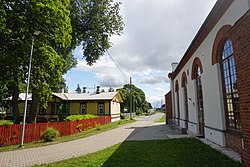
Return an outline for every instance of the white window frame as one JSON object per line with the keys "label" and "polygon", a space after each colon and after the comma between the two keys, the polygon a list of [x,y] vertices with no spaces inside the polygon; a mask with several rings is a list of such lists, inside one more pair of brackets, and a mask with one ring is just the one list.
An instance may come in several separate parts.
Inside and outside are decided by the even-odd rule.
{"label": "white window frame", "polygon": [[[105,113],[105,107],[104,103],[99,103],[98,106],[98,114],[100,115],[104,115]],[[101,111],[102,111],[102,112],[101,113]]]}
{"label": "white window frame", "polygon": [[87,107],[85,103],[81,103],[80,106],[80,114],[86,114],[86,107]]}

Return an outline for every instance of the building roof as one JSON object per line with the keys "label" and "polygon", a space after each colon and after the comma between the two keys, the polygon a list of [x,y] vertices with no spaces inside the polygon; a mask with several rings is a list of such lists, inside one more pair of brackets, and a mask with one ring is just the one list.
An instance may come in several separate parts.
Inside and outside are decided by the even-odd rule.
{"label": "building roof", "polygon": [[[123,102],[122,101],[121,96],[120,97],[119,92],[102,92],[98,94],[92,93],[79,93],[81,94],[73,93],[52,93],[52,97],[53,96],[57,97],[63,100],[72,100],[70,101],[79,100],[113,100],[118,94],[119,101]],[[20,93],[19,96],[18,100],[24,101],[25,99],[25,93]],[[32,94],[28,94],[28,100],[32,100]],[[9,97],[5,99],[8,100],[12,100],[12,97]]]}
{"label": "building roof", "polygon": [[117,92],[102,92],[98,94],[92,93],[79,93],[81,94],[73,93],[53,93],[53,95],[63,100],[111,100],[119,93]]}

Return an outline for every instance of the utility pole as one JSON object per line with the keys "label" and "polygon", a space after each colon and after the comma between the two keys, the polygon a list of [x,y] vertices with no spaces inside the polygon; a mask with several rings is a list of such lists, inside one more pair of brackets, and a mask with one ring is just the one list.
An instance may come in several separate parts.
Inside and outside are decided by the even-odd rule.
{"label": "utility pole", "polygon": [[132,119],[132,79],[130,76],[130,119]]}

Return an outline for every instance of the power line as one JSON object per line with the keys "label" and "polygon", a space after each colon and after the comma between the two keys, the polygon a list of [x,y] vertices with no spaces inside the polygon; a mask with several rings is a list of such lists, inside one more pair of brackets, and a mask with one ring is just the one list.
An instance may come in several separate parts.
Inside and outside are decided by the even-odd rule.
{"label": "power line", "polygon": [[127,81],[128,77],[124,74],[120,68],[114,60],[113,58],[108,51],[107,49],[107,53],[116,66],[120,72],[124,77]]}

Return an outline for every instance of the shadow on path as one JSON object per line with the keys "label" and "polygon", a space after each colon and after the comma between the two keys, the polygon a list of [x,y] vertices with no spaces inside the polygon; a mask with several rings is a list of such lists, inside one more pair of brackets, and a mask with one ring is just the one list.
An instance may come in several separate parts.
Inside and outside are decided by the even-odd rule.
{"label": "shadow on path", "polygon": [[172,135],[181,137],[182,135],[180,131],[178,130],[173,130],[168,126],[164,124],[159,124],[157,125],[150,126],[136,127],[131,127],[129,128],[134,129],[132,133],[127,137],[126,141],[130,141],[152,140],[159,140],[171,138]]}

